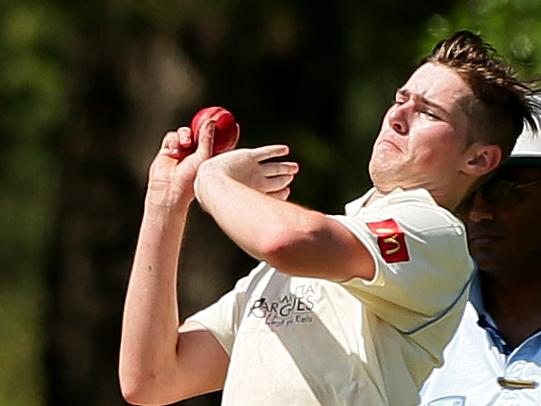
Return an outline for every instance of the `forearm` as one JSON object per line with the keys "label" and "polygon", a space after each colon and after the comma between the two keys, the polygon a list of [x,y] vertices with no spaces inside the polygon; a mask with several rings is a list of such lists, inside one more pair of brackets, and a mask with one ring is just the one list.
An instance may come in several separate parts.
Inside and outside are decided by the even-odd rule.
{"label": "forearm", "polygon": [[176,359],[179,320],[177,298],[177,271],[182,234],[184,230],[188,209],[187,203],[181,208],[174,209],[161,204],[162,196],[148,194],[126,298],[124,311],[120,358],[120,376],[124,391],[130,392],[129,387],[142,388],[147,383],[167,373],[168,365],[174,366]]}
{"label": "forearm", "polygon": [[[336,280],[349,279],[357,270],[357,265],[363,265],[364,258],[369,259],[365,250],[344,227],[321,213],[285,201],[277,200],[244,185],[218,171],[209,172],[203,169],[197,183],[197,196],[204,209],[211,215],[226,234],[241,248],[253,257],[265,261],[289,275],[318,277]],[[357,258],[362,256],[363,262],[346,260],[344,258]]]}
{"label": "forearm", "polygon": [[210,214],[225,233],[240,247],[253,257],[260,260],[269,260],[268,255],[274,251],[274,246],[287,231],[291,235],[296,230],[302,230],[304,217],[300,212],[309,211],[291,203],[278,200],[252,189],[221,173],[212,172],[203,174],[199,185],[197,197],[204,210]]}

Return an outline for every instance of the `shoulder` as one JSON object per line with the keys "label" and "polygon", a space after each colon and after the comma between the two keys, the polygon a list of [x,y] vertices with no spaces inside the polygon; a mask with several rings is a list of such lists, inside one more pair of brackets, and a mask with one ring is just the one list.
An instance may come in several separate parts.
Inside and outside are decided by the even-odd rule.
{"label": "shoulder", "polygon": [[455,215],[443,207],[438,205],[432,197],[429,192],[424,189],[419,189],[415,190],[398,192],[393,193],[385,197],[376,208],[386,213],[388,213],[415,227],[416,229],[429,231],[430,229],[444,228],[448,227],[454,229],[464,230],[464,225]]}
{"label": "shoulder", "polygon": [[428,191],[421,189],[405,191],[398,190],[373,202],[368,207],[361,204],[367,200],[365,196],[346,205],[346,213],[342,216],[334,216],[340,221],[357,234],[362,232],[377,238],[397,233],[403,233],[409,238],[422,244],[430,242],[433,247],[438,240],[447,248],[448,244],[454,244],[462,251],[467,244],[465,227],[459,219],[446,209],[437,204]]}
{"label": "shoulder", "polygon": [[367,194],[346,204],[345,207],[345,215],[353,217],[378,217],[378,215],[389,214],[406,219],[414,220],[421,226],[429,227],[434,225],[435,219],[438,224],[457,226],[463,228],[462,222],[448,210],[438,205],[429,192],[424,189],[419,189],[404,191],[398,189],[366,206]]}

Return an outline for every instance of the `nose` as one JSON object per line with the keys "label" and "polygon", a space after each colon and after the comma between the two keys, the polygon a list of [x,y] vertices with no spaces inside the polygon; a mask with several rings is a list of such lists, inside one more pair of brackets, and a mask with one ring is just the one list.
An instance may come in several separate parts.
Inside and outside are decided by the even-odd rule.
{"label": "nose", "polygon": [[472,200],[471,206],[467,215],[468,219],[473,222],[479,223],[484,220],[492,220],[494,216],[490,205],[483,196],[481,192],[476,192],[473,197],[473,202]]}
{"label": "nose", "polygon": [[404,135],[408,134],[409,128],[409,117],[411,113],[413,107],[413,103],[411,100],[401,104],[395,104],[391,109],[388,117],[389,123],[391,128],[399,134]]}

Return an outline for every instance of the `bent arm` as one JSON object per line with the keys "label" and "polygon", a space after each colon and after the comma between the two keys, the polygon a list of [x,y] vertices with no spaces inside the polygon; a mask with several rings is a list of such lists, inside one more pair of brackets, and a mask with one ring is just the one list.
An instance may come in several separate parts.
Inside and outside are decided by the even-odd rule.
{"label": "bent arm", "polygon": [[272,198],[236,180],[220,169],[220,165],[214,165],[209,161],[202,166],[196,180],[196,195],[203,208],[211,215],[222,229],[236,244],[253,257],[267,262],[281,271],[291,275],[323,278],[332,280],[341,281],[356,277],[371,280],[375,272],[375,266],[371,254],[353,234],[343,225],[319,212],[307,209],[292,203]]}
{"label": "bent arm", "polygon": [[229,357],[214,337],[204,328],[190,324],[179,327],[179,316],[177,298],[177,272],[183,234],[190,203],[193,199],[193,181],[200,163],[209,157],[212,149],[213,125],[208,121],[200,136],[200,142],[195,152],[190,152],[192,136],[189,129],[185,127],[166,134],[159,152],[150,168],[149,181],[144,213],[125,302],[120,351],[119,376],[123,396],[132,404],[163,404],[222,388]]}
{"label": "bent arm", "polygon": [[126,298],[123,321],[119,371],[122,393],[128,402],[138,404],[169,403],[204,393],[220,389],[223,385],[229,357],[214,337],[202,327],[191,323],[179,328],[179,319],[177,299],[177,269],[182,235],[186,221],[187,207],[179,211],[169,210],[149,202],[150,197],[147,201]]}

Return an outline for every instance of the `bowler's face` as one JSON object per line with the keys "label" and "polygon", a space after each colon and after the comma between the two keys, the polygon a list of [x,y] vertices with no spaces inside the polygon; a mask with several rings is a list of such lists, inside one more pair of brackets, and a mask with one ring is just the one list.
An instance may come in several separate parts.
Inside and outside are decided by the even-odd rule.
{"label": "bowler's face", "polygon": [[388,192],[397,187],[408,188],[423,187],[431,191],[441,188],[459,174],[466,147],[469,119],[465,111],[465,104],[473,95],[469,87],[455,71],[441,65],[428,63],[418,68],[404,85],[396,92],[395,102],[388,110],[384,117],[378,137],[374,145],[369,169],[373,182],[380,190]]}

